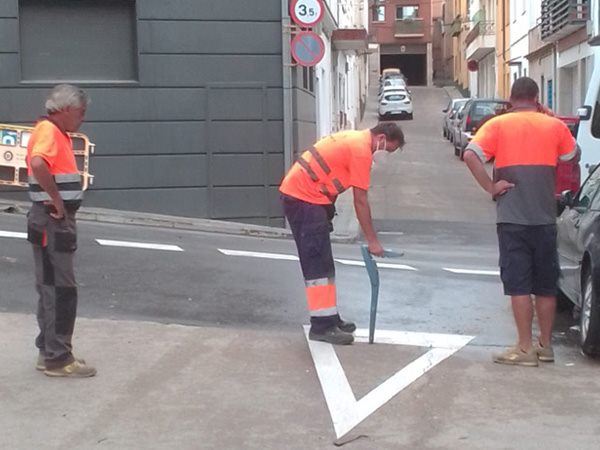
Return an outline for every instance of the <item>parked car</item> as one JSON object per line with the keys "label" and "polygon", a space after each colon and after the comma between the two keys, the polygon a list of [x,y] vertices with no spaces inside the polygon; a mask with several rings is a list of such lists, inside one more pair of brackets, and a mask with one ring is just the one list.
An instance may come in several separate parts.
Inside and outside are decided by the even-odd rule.
{"label": "parked car", "polygon": [[454,117],[459,109],[469,100],[467,99],[452,99],[447,106],[442,112],[445,112],[442,125],[443,131],[443,135],[446,139],[450,139],[451,122]]}
{"label": "parked car", "polygon": [[563,299],[569,299],[580,311],[580,342],[583,352],[588,355],[600,355],[600,170],[597,166],[584,183],[576,196],[566,191],[561,200],[564,205],[564,210],[557,220],[558,250],[561,273],[559,280],[559,288]]}
{"label": "parked car", "polygon": [[401,91],[403,92],[410,97],[411,95],[410,91],[405,87],[407,86],[388,86],[384,88],[383,88],[380,93],[378,97],[379,101],[386,93],[397,91]]}
{"label": "parked car", "polygon": [[390,77],[392,78],[388,78],[381,83],[379,89],[379,96],[381,96],[382,92],[387,88],[400,87],[407,88],[406,82],[402,78],[398,77]]}
{"label": "parked car", "polygon": [[[556,196],[558,201],[565,191],[570,191],[574,194],[579,190],[580,186],[581,171],[580,168],[580,154],[577,157],[570,161],[559,161],[557,165],[556,176]],[[569,128],[573,136],[577,138],[577,132],[579,123],[579,119],[576,117],[562,116],[557,116],[557,118],[563,121]]]}
{"label": "parked car", "polygon": [[378,112],[380,120],[381,119],[391,118],[393,116],[401,116],[401,118],[413,119],[413,106],[411,98],[406,90],[402,89],[403,90],[395,90],[385,91],[379,102]]}
{"label": "parked car", "polygon": [[490,99],[471,99],[465,105],[462,110],[458,115],[458,124],[456,127],[454,135],[454,142],[455,155],[463,159],[463,154],[464,150],[474,135],[481,121],[485,118],[510,109],[510,103],[504,100]]}
{"label": "parked car", "polygon": [[387,79],[392,78],[401,78],[405,81],[407,81],[406,78],[402,72],[397,68],[389,68],[383,70],[380,79],[381,83]]}
{"label": "parked car", "polygon": [[448,132],[449,136],[448,136],[451,143],[454,143],[455,136],[457,132],[457,130],[459,123],[460,122],[459,117],[464,108],[466,104],[466,101],[461,107],[460,105],[454,114],[449,120],[449,127]]}

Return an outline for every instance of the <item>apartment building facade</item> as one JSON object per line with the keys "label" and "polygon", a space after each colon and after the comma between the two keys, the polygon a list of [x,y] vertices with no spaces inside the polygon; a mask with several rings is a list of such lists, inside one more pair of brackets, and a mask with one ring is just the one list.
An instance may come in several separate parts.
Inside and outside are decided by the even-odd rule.
{"label": "apartment building facade", "polygon": [[379,46],[380,69],[395,67],[400,69],[408,79],[408,83],[412,85],[431,85],[433,77],[432,20],[432,7],[431,0],[370,0],[369,41]]}
{"label": "apartment building facade", "polygon": [[[53,85],[64,82],[75,83],[88,91],[92,100],[82,131],[96,144],[96,153],[90,162],[95,181],[85,200],[88,206],[237,221],[278,226],[283,225],[277,186],[297,153],[325,133],[355,124],[366,92],[366,66],[360,62],[362,48],[366,48],[366,8],[351,0],[327,0],[322,21],[315,29],[326,41],[325,57],[320,69],[299,67],[292,59],[289,42],[298,29],[291,26],[288,0],[256,0],[251,2],[198,0],[103,0],[4,0],[0,2],[0,123],[31,124],[42,114],[44,97]],[[26,193],[1,191],[3,198],[26,199]]]}

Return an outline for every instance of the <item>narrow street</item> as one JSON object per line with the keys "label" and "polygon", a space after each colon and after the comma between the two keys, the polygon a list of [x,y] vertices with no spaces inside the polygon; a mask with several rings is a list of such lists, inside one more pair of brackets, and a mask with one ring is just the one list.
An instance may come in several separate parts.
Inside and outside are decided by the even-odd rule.
{"label": "narrow street", "polygon": [[[0,346],[7,358],[0,374],[2,448],[59,448],[76,441],[84,448],[167,448],[332,449],[347,418],[336,416],[321,387],[313,357],[326,348],[309,349],[301,325],[308,323],[301,275],[293,241],[233,236],[161,228],[80,222],[77,267],[80,296],[74,351],[98,367],[98,377],[90,380],[50,380],[34,370],[35,304],[31,250],[20,234],[25,231],[25,217],[0,212],[0,327],[4,334]],[[375,222],[385,247],[405,252],[404,258],[381,261],[392,265],[380,268],[381,284],[376,328],[434,340],[432,333],[449,342],[457,335],[467,341],[441,362],[431,362],[422,373],[343,435],[347,449],[594,449],[598,447],[597,405],[600,401],[599,363],[580,355],[570,314],[559,315],[555,330],[556,363],[533,368],[493,365],[490,354],[513,343],[515,334],[509,302],[503,295],[498,275],[494,204],[479,188],[441,133],[441,111],[449,99],[442,88],[414,88],[415,119],[401,122],[408,143],[403,152],[376,159],[370,196]],[[368,409],[359,400],[417,358],[445,344],[414,345],[377,343],[371,345],[361,342],[335,351],[355,398],[356,412]],[[368,328],[371,290],[358,244],[335,244],[338,296],[342,316],[356,321],[360,329]],[[124,247],[119,242],[152,243],[177,247],[152,249]],[[368,120],[377,121],[372,97],[367,110]]]}

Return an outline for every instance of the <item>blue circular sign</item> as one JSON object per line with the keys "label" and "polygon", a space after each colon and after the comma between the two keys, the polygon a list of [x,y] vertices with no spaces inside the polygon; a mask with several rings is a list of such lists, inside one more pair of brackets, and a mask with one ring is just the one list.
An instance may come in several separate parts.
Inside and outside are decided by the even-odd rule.
{"label": "blue circular sign", "polygon": [[325,46],[323,40],[315,33],[311,31],[302,31],[295,36],[291,43],[291,53],[297,63],[302,66],[309,67],[318,64],[323,58],[325,51]]}

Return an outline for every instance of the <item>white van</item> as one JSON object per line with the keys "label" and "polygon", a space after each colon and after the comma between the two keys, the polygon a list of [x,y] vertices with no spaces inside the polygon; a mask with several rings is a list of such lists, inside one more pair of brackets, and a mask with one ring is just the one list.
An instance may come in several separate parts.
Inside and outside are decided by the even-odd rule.
{"label": "white van", "polygon": [[577,137],[577,141],[581,149],[581,158],[580,162],[581,172],[581,184],[587,178],[594,166],[600,163],[600,46],[594,46],[592,49],[594,53],[594,68],[586,96],[585,105],[578,110],[578,114],[580,121]]}

